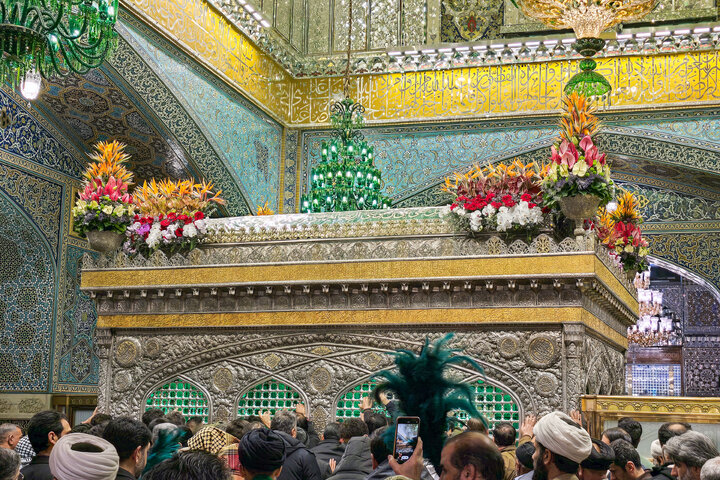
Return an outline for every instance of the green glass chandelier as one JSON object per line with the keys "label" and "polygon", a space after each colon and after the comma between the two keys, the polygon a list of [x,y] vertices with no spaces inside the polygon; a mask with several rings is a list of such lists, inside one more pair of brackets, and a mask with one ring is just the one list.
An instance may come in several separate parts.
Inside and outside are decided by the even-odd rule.
{"label": "green glass chandelier", "polygon": [[592,57],[602,50],[606,43],[604,39],[598,38],[578,38],[572,47],[585,58],[581,60],[579,66],[581,71],[573,76],[565,86],[564,91],[566,95],[576,92],[587,97],[602,97],[608,95],[612,89],[607,79],[595,70],[597,63]]}
{"label": "green glass chandelier", "polygon": [[572,47],[585,58],[579,64],[581,71],[571,78],[564,89],[566,95],[576,92],[585,96],[608,97],[611,91],[610,83],[595,69],[597,65],[593,57],[605,47],[605,41],[600,37],[603,32],[621,23],[639,19],[644,17],[660,4],[659,0],[511,0],[514,5],[521,8],[525,15],[540,21],[554,29],[573,29],[577,40]]}
{"label": "green glass chandelier", "polygon": [[15,88],[19,85],[23,96],[29,100],[36,98],[40,91],[41,79],[67,75],[71,73],[83,74],[100,66],[117,44],[117,35],[114,29],[118,14],[118,0],[0,0],[0,48],[2,55],[0,62],[0,79]]}
{"label": "green glass chandelier", "polygon": [[363,118],[364,106],[347,97],[341,101],[331,105],[331,123],[333,127],[333,138],[328,142],[323,142],[321,149],[321,162],[311,169],[310,180],[310,192],[301,197],[301,212],[306,213],[346,211],[390,208],[391,200],[381,193],[382,187],[381,171],[373,165],[374,154],[372,146],[368,146],[363,135],[359,130],[364,124]]}
{"label": "green glass chandelier", "polygon": [[389,208],[391,204],[390,199],[382,194],[382,180],[380,171],[373,164],[374,155],[372,147],[367,145],[360,130],[364,125],[364,107],[349,96],[349,81],[353,9],[353,1],[350,0],[348,20],[349,27],[346,57],[347,63],[343,81],[344,99],[330,105],[330,119],[333,130],[330,142],[322,142],[321,162],[310,170],[310,192],[301,196],[300,212],[307,213],[347,211]]}

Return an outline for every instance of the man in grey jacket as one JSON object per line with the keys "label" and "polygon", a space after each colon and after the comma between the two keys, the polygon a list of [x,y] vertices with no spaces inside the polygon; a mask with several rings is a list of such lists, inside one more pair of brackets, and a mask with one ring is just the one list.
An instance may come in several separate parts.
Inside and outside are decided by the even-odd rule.
{"label": "man in grey jacket", "polygon": [[352,418],[344,421],[340,426],[340,441],[346,445],[345,451],[333,474],[328,480],[365,480],[368,475],[372,472],[372,463],[370,449],[370,442],[367,425],[360,419]]}

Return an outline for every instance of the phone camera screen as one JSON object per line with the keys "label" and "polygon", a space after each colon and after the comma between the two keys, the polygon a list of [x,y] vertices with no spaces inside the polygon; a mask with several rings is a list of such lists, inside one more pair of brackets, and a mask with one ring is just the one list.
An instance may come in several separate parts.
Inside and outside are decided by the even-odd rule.
{"label": "phone camera screen", "polygon": [[397,426],[396,453],[398,462],[402,463],[408,460],[412,455],[418,439],[419,424],[415,423],[398,423]]}

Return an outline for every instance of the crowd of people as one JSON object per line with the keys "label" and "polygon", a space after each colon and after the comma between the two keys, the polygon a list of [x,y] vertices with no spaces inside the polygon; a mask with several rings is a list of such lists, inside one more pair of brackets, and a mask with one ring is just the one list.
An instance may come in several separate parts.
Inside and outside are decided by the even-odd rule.
{"label": "crowd of people", "polygon": [[[616,427],[603,431],[599,439],[591,438],[579,412],[553,412],[538,418],[530,415],[516,428],[509,422],[497,422],[490,432],[480,419],[450,422],[439,464],[435,465],[423,458],[422,439],[418,439],[414,452],[408,461],[401,464],[393,457],[392,417],[374,411],[372,399],[363,399],[363,416],[325,425],[323,432],[317,432],[303,405],[299,404],[293,412],[287,410],[235,419],[224,425],[206,425],[201,417],[184,418],[178,411],[147,410],[140,419],[123,416],[114,418],[97,412],[84,423],[72,427],[65,416],[57,411],[44,411],[32,416],[25,435],[17,425],[0,424],[0,480],[135,480],[395,480],[720,480],[720,454],[709,437],[692,429],[688,423],[673,422],[662,425],[651,448],[652,459],[643,459],[637,450],[643,431],[641,423],[629,418],[622,418]],[[397,412],[397,407],[383,400],[388,412]]]}

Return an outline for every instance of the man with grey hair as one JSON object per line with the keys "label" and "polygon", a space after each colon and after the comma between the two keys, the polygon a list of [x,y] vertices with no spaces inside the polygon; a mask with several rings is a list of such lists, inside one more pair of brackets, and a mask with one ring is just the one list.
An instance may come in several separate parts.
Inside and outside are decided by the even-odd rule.
{"label": "man with grey hair", "polygon": [[279,476],[277,480],[322,480],[322,474],[314,453],[307,449],[304,444],[297,440],[297,417],[294,412],[282,410],[276,413],[271,422],[271,429],[277,432],[282,438],[285,444],[285,451],[286,457]]}
{"label": "man with grey hair", "polygon": [[700,480],[720,480],[720,456],[711,459],[706,462],[703,466],[701,470],[700,476]]}
{"label": "man with grey hair", "polygon": [[707,461],[720,455],[717,449],[711,440],[704,434],[694,431],[689,431],[681,435],[670,438],[664,446],[664,450],[666,454],[673,462],[672,475],[679,480],[700,480],[700,473],[703,466]]}
{"label": "man with grey hair", "polygon": [[5,448],[0,448],[0,480],[15,480],[19,477],[20,463],[20,456],[11,449]]}
{"label": "man with grey hair", "polygon": [[14,450],[17,444],[22,437],[22,433],[21,429],[17,425],[9,423],[5,423],[0,425],[0,448]]}

